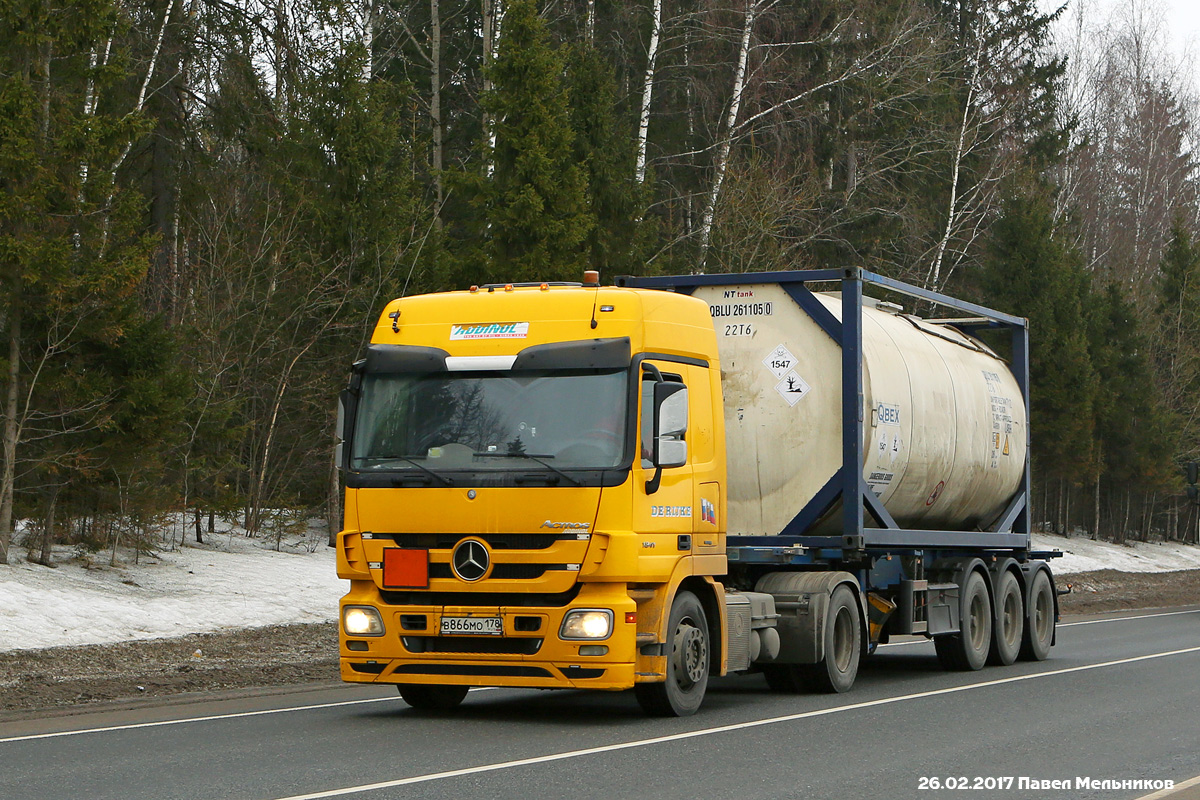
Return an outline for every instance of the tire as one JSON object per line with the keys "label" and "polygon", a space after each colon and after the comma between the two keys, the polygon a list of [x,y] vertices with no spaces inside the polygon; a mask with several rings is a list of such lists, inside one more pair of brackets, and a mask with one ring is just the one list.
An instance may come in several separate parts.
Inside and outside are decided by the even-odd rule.
{"label": "tire", "polygon": [[1022,588],[1013,572],[1006,570],[997,579],[995,593],[995,615],[991,648],[987,664],[1009,666],[1017,659],[1023,640],[1026,616]]}
{"label": "tire", "polygon": [[431,711],[447,711],[455,708],[463,701],[470,688],[466,686],[443,685],[401,684],[397,686],[400,695],[407,704],[415,709]]}
{"label": "tire", "polygon": [[862,655],[862,618],[857,599],[851,589],[844,584],[836,587],[830,597],[824,628],[824,657],[819,663],[798,665],[805,684],[815,691],[827,693],[842,693],[850,690],[856,678]]}
{"label": "tire", "polygon": [[977,571],[972,571],[964,583],[962,590],[960,621],[960,633],[935,637],[935,647],[939,661],[945,669],[957,671],[972,671],[981,669],[987,661],[990,651],[994,615],[984,577]]}
{"label": "tire", "polygon": [[1024,633],[1019,654],[1020,660],[1033,661],[1041,661],[1047,659],[1054,638],[1056,613],[1054,591],[1050,578],[1044,570],[1038,570],[1034,575],[1030,592]]}
{"label": "tire", "polygon": [[707,686],[710,670],[710,640],[706,616],[702,605],[696,595],[688,591],[680,591],[673,601],[667,630],[668,644],[666,679],[658,683],[640,683],[635,685],[635,695],[643,710],[650,716],[690,716],[700,708]]}

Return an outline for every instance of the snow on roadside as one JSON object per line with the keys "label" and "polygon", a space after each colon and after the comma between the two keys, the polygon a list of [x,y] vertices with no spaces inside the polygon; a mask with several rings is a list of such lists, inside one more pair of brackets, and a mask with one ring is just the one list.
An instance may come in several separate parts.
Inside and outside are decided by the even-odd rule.
{"label": "snow on roadside", "polygon": [[[275,552],[264,542],[232,532],[210,536],[210,544],[161,552],[157,559],[143,559],[141,564],[89,569],[60,553],[58,568],[49,569],[23,561],[23,552],[14,547],[10,566],[0,566],[0,651],[159,638],[248,627],[334,620],[347,584],[336,577],[333,550],[322,545],[313,552]],[[1052,562],[1056,574],[1112,569],[1128,572],[1164,572],[1200,568],[1200,548],[1176,543],[1118,545],[1086,539],[1035,534],[1035,550],[1062,550],[1065,556]],[[98,563],[107,564],[106,555]]]}
{"label": "snow on roadside", "polygon": [[1035,550],[1061,550],[1065,556],[1053,560],[1051,564],[1055,573],[1063,574],[1086,572],[1109,569],[1125,572],[1166,572],[1195,569],[1200,569],[1200,547],[1172,542],[1154,543],[1131,542],[1125,546],[1078,537],[1068,537],[1046,534],[1033,534],[1033,545]]}
{"label": "snow on roadside", "polygon": [[[322,622],[336,619],[339,598],[346,592],[347,584],[336,577],[333,550],[322,545],[313,552],[275,552],[264,542],[235,535],[210,535],[211,545],[188,547],[159,554],[158,559],[142,558],[140,564],[88,569],[77,562],[61,563],[53,569],[26,562],[17,547],[10,555],[10,566],[0,565],[0,651],[171,637],[204,632],[302,622]],[[97,560],[107,566],[107,553]]]}

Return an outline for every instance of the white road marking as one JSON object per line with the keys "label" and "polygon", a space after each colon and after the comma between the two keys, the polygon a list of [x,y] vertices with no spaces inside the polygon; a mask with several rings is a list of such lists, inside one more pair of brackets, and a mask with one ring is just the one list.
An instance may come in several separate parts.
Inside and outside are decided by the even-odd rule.
{"label": "white road marking", "polygon": [[391,788],[588,756],[724,733],[856,710],[1048,677],[1080,672],[1184,654],[1200,652],[1200,646],[1187,648],[1105,662],[1017,676],[875,700],[686,732],[670,735],[465,768],[275,799],[280,800],[318,800]]}
{"label": "white road marking", "polygon": [[[1084,625],[1090,625],[1115,622],[1189,614],[1200,614],[1200,609],[1193,609],[1189,610],[1153,613],[1122,617],[1118,617],[1062,623],[1058,624],[1057,628],[1063,628]],[[878,649],[929,643],[929,639],[920,638],[912,641],[894,642],[879,645]]]}
{"label": "white road marking", "polygon": [[1168,798],[1186,789],[1196,786],[1200,786],[1200,775],[1191,779],[1175,784],[1171,789],[1163,789],[1138,798],[1135,800],[1160,800],[1160,798]]}
{"label": "white road marking", "polygon": [[1094,624],[1151,618],[1200,613],[1200,609],[1193,609],[1191,610],[1164,612],[1112,618],[1080,621],[1060,624],[1056,627],[1069,627]]}
{"label": "white road marking", "polygon": [[[6,743],[77,735],[202,722],[312,710],[369,703],[393,701],[398,698],[386,697],[312,705],[298,706],[250,712],[236,712],[227,714],[130,724],[97,728],[92,728],[0,738],[0,744]],[[1165,612],[1127,617],[1119,617],[1061,624],[1057,627],[1067,627],[1078,625],[1095,624],[1156,617],[1200,613],[1200,609],[1194,610]],[[903,646],[928,643],[929,639],[919,639],[914,641],[890,643],[878,646],[879,648]],[[499,687],[478,687],[470,689],[473,692],[493,690]]]}
{"label": "white road marking", "polygon": [[[384,697],[347,701],[343,701],[246,712],[235,712],[224,714],[141,723],[133,723],[106,727],[78,729],[65,731],[0,738],[0,744],[14,742],[54,738],[77,735],[128,730],[231,719],[270,715],[383,702],[392,702],[399,701],[399,697]],[[473,692],[492,690],[497,687],[477,687],[469,690]]]}

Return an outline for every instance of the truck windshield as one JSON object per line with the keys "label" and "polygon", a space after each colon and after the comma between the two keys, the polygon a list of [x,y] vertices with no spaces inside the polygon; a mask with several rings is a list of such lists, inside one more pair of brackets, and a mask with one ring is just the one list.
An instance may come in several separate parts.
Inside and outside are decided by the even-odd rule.
{"label": "truck windshield", "polygon": [[500,471],[539,469],[559,470],[616,468],[625,460],[627,370],[556,370],[552,371],[366,374],[359,401],[352,446],[352,470],[477,470]]}

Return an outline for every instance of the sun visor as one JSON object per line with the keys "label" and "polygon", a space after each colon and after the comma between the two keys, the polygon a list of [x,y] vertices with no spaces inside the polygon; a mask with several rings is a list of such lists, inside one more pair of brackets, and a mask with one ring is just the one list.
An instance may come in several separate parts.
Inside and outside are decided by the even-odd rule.
{"label": "sun visor", "polygon": [[621,337],[561,342],[532,346],[521,350],[512,366],[512,370],[602,369],[617,369],[628,368],[631,362],[631,346],[629,337]]}
{"label": "sun visor", "polygon": [[422,373],[447,371],[446,360],[448,353],[440,348],[404,345],[373,344],[368,347],[365,366],[365,373]]}

